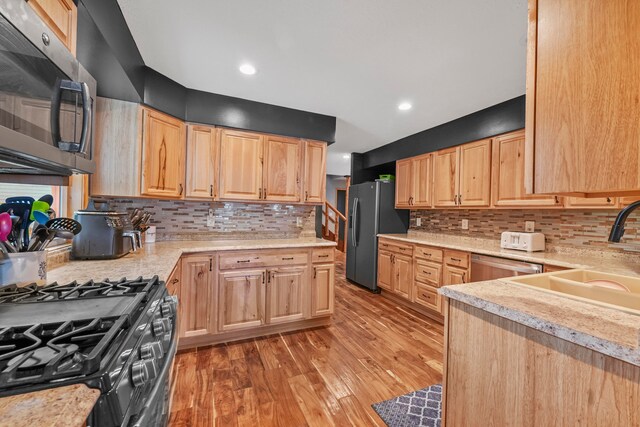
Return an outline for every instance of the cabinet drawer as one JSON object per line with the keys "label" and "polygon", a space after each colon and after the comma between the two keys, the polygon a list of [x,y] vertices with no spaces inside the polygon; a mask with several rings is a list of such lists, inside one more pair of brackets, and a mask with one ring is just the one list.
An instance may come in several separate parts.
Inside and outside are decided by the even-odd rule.
{"label": "cabinet drawer", "polygon": [[323,262],[334,262],[334,248],[329,249],[314,249],[312,252],[312,263]]}
{"label": "cabinet drawer", "polygon": [[414,274],[415,280],[428,284],[432,286],[439,287],[441,282],[441,273],[442,269],[441,265],[431,263],[420,260],[416,260]]}
{"label": "cabinet drawer", "polygon": [[449,265],[461,267],[468,268],[469,264],[469,253],[459,251],[445,250],[444,253],[444,262]]}
{"label": "cabinet drawer", "polygon": [[440,312],[441,310],[441,298],[438,294],[436,288],[416,282],[415,285],[415,302],[428,308]]}
{"label": "cabinet drawer", "polygon": [[443,256],[443,250],[435,248],[423,246],[416,245],[414,249],[414,256],[417,258],[423,258],[430,261],[437,262],[442,262]]}
{"label": "cabinet drawer", "polygon": [[412,255],[413,251],[413,246],[409,244],[402,244],[404,243],[394,241],[392,242],[388,240],[381,239],[379,242],[379,248],[385,250],[398,254]]}
{"label": "cabinet drawer", "polygon": [[269,267],[274,266],[306,264],[308,261],[307,253],[294,253],[266,254],[255,253],[253,254],[226,254],[220,255],[219,262],[219,266],[220,270],[224,270],[240,268]]}

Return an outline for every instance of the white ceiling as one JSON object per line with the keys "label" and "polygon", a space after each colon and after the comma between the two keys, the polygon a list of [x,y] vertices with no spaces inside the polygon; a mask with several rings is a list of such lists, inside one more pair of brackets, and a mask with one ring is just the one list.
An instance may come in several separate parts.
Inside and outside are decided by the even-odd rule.
{"label": "white ceiling", "polygon": [[[328,173],[347,174],[349,161],[342,158],[344,153],[363,152],[523,94],[525,90],[527,0],[192,0],[180,2],[173,0],[118,0],[134,38],[147,65],[190,88],[330,115],[337,117],[336,143],[330,148]],[[258,70],[254,76],[245,76],[238,72],[239,64],[250,61]],[[398,111],[397,104],[407,100],[414,105],[410,111]]]}

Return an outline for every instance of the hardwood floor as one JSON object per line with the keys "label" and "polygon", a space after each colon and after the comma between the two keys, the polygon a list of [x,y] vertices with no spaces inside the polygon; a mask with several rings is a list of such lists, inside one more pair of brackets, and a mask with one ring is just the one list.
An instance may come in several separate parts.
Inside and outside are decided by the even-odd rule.
{"label": "hardwood floor", "polygon": [[336,305],[332,326],[201,348],[178,354],[175,364],[174,389],[170,426],[182,426],[385,426],[370,405],[442,381],[443,327],[432,320],[346,282],[344,274],[344,254],[336,260]]}

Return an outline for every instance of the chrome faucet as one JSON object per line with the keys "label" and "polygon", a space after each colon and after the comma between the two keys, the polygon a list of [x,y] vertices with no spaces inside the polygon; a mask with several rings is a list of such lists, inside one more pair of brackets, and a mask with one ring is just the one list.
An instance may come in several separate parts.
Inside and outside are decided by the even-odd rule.
{"label": "chrome faucet", "polygon": [[620,211],[612,227],[609,237],[609,242],[620,242],[621,239],[625,232],[624,225],[628,216],[630,215],[630,213],[640,206],[640,201],[636,201],[627,206]]}

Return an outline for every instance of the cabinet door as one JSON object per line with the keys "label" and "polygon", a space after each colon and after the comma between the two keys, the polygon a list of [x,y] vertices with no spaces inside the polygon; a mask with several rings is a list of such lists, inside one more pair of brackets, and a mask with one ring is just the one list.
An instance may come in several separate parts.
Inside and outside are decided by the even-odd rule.
{"label": "cabinet door", "polygon": [[193,125],[188,125],[187,136],[186,186],[186,191],[185,195],[187,198],[214,199],[217,197],[217,174],[219,150],[219,146],[218,131],[212,127]]}
{"label": "cabinet door", "polygon": [[462,145],[460,148],[460,160],[458,204],[464,207],[488,207],[491,202],[491,139],[484,140]]}
{"label": "cabinet door", "polygon": [[499,136],[493,139],[492,168],[492,191],[493,205],[497,207],[524,207],[547,206],[561,206],[560,198],[553,196],[527,195],[525,188],[525,137],[524,130]]}
{"label": "cabinet door", "polygon": [[444,265],[443,272],[443,286],[467,283],[468,279],[468,269],[448,265]]}
{"label": "cabinet door", "polygon": [[459,163],[459,146],[439,151],[433,154],[433,166],[434,170],[433,183],[433,187],[434,207],[452,207],[457,206],[457,198],[459,187],[458,173]]}
{"label": "cabinet door", "polygon": [[216,304],[212,297],[212,260],[210,256],[189,256],[182,259],[182,281],[179,293],[179,309],[180,329],[179,336],[185,338],[208,334],[214,332],[209,314],[211,306]]}
{"label": "cabinet door", "polygon": [[54,33],[71,52],[75,57],[76,51],[77,25],[77,8],[72,0],[29,0],[28,3],[36,12],[44,22]]}
{"label": "cabinet door", "polygon": [[300,181],[302,149],[300,140],[289,138],[270,136],[265,136],[265,150],[264,173],[263,181],[264,185],[263,194],[263,199],[271,201],[294,202],[300,201]]}
{"label": "cabinet door", "polygon": [[640,80],[637,73],[640,68],[640,55],[630,53],[637,53],[640,42],[637,2],[585,0],[565,0],[561,1],[530,1],[526,97],[526,129],[532,164],[528,176],[536,193],[565,193],[574,192],[614,194],[619,191],[640,189],[640,128],[638,120],[640,116]]}
{"label": "cabinet door", "polygon": [[618,198],[618,207],[623,208],[636,201],[640,200],[640,196],[630,196],[626,197],[622,197]]}
{"label": "cabinet door", "polygon": [[413,186],[412,165],[412,159],[405,159],[403,160],[396,161],[395,202],[395,207],[399,209],[408,209],[411,207]]}
{"label": "cabinet door", "polygon": [[432,154],[430,153],[412,159],[412,165],[411,169],[412,173],[412,189],[412,206],[415,208],[432,208],[432,180],[433,176],[432,163]]}
{"label": "cabinet door", "polygon": [[326,173],[326,143],[310,141],[306,141],[305,162],[304,187],[305,191],[304,198],[304,202],[309,203],[324,203],[325,199]]}
{"label": "cabinet door", "polygon": [[143,120],[144,126],[142,148],[142,168],[141,191],[142,195],[172,198],[180,198],[184,196],[184,177],[186,153],[186,143],[185,126],[183,122],[170,116],[144,107],[143,114]]}
{"label": "cabinet door", "polygon": [[308,281],[308,270],[305,265],[304,267],[294,267],[271,269],[267,271],[266,314],[267,323],[272,324],[304,319],[305,315],[308,310],[304,301],[308,301],[306,291]]}
{"label": "cabinet door", "polygon": [[394,281],[393,288],[395,293],[404,298],[411,300],[413,284],[412,275],[412,258],[399,255],[394,255],[393,261]]}
{"label": "cabinet door", "polygon": [[220,198],[232,200],[260,200],[262,195],[262,184],[263,136],[253,133],[222,129],[220,139]]}
{"label": "cabinet door", "polygon": [[182,276],[182,261],[183,260],[179,259],[169,277],[166,282],[167,291],[170,295],[179,296],[181,286]]}
{"label": "cabinet door", "polygon": [[378,251],[378,268],[377,283],[380,288],[390,291],[393,291],[393,273],[392,259],[393,255],[391,253],[383,251]]}
{"label": "cabinet door", "polygon": [[595,198],[587,198],[569,197],[565,197],[565,208],[588,209],[596,208],[605,209],[611,209],[617,207],[617,202],[616,198],[611,197]]}
{"label": "cabinet door", "polygon": [[265,295],[264,291],[266,275],[266,270],[242,270],[238,271],[224,272],[219,273],[218,330],[222,332],[251,328],[263,325],[265,320],[264,312],[265,304]]}
{"label": "cabinet door", "polygon": [[335,264],[320,264],[313,266],[313,275],[311,283],[311,317],[331,315],[334,311]]}

